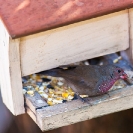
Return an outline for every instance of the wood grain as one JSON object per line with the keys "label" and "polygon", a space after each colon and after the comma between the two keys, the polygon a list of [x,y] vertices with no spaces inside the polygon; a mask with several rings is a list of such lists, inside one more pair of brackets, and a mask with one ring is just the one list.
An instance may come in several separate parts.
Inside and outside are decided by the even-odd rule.
{"label": "wood grain", "polygon": [[1,38],[0,41],[1,45],[0,46],[0,77],[1,87],[2,97],[3,101],[8,108],[14,115],[18,115],[24,113],[24,100],[22,92],[22,83],[20,67],[20,62],[19,45],[19,39],[15,39],[15,40],[10,39],[8,34],[3,25],[1,21],[0,22],[0,34]]}
{"label": "wood grain", "polygon": [[27,94],[25,94],[25,100],[26,104],[30,109],[33,113],[36,113],[36,109],[46,106],[48,106],[47,102],[43,99],[42,98],[40,95],[40,93],[39,95],[36,91],[34,94],[34,96],[30,96]]}
{"label": "wood grain", "polygon": [[82,103],[81,101],[77,100],[73,100],[73,101],[57,105],[43,108],[44,109],[39,109],[37,110],[35,116],[29,109],[28,111],[28,115],[30,112],[30,116],[34,119],[41,129],[41,130],[45,131],[60,127],[83,121],[108,114],[128,109],[133,107],[133,86],[128,86],[128,87],[121,89],[109,92],[110,97],[107,95],[100,96],[98,97],[92,98],[90,104],[86,103]]}
{"label": "wood grain", "polygon": [[49,69],[63,65],[92,58],[119,51],[127,49],[129,46],[129,37],[128,12],[129,11],[126,10],[104,16],[85,21],[71,25],[63,27],[53,30],[33,35],[21,38],[20,50],[21,58],[21,62],[22,76],[25,76],[34,73]]}
{"label": "wood grain", "polygon": [[5,0],[3,3],[3,0],[0,0],[0,6],[1,4],[0,12],[0,16],[9,32],[12,38],[21,37],[19,36],[24,36],[42,31],[48,30],[53,28],[62,26],[70,24],[92,18],[98,16],[103,15],[131,7],[133,7],[133,1],[131,0],[74,0],[76,1],[70,0],[44,0],[46,1],[40,0],[15,0],[17,1],[9,0]]}

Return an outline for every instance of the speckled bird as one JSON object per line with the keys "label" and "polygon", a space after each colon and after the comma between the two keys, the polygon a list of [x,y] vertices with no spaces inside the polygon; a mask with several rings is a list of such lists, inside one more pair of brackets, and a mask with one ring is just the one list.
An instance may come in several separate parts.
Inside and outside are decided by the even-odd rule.
{"label": "speckled bird", "polygon": [[110,88],[111,90],[111,88],[117,80],[122,79],[127,79],[128,76],[127,75],[122,68],[112,65],[105,65],[101,66],[95,65],[91,65],[87,66],[78,66],[75,68],[66,70],[58,69],[54,69],[46,71],[42,74],[58,77],[63,77],[69,84],[72,87],[76,94],[81,95],[88,95],[89,97],[94,96],[101,95],[107,93]]}

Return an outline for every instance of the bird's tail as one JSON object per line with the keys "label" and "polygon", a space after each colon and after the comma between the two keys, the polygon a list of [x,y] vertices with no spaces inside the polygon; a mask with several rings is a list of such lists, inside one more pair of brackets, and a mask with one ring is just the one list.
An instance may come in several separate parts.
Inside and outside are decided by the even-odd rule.
{"label": "bird's tail", "polygon": [[43,74],[47,76],[60,77],[62,77],[61,70],[62,69],[53,69],[49,70],[41,72],[41,74]]}

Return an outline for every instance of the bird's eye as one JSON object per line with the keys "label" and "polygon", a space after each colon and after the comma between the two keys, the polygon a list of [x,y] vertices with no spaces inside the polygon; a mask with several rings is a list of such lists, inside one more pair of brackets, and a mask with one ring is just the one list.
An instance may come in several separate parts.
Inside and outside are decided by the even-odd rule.
{"label": "bird's eye", "polygon": [[118,70],[118,73],[122,72],[120,71],[122,70]]}

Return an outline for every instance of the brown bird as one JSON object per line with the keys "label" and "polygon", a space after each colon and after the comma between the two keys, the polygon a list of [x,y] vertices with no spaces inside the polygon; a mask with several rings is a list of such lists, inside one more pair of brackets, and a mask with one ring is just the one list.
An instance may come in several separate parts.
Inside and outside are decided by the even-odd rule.
{"label": "brown bird", "polygon": [[101,66],[95,65],[91,65],[87,66],[78,66],[75,68],[66,70],[58,69],[54,69],[42,72],[44,73],[42,74],[58,77],[63,77],[71,86],[75,92],[76,94],[81,95],[88,95],[89,97],[94,96],[95,96],[107,93],[108,91],[118,79],[127,79],[128,76],[127,75],[122,68],[112,65],[105,65]]}

